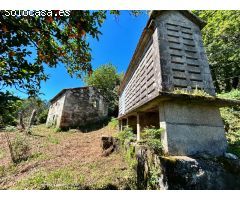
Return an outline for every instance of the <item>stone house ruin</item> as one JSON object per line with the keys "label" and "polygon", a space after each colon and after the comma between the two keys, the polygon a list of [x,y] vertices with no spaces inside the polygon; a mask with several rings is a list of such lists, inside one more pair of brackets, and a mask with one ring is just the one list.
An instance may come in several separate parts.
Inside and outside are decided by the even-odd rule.
{"label": "stone house ruin", "polygon": [[[201,30],[206,23],[200,19],[189,11],[151,11],[149,19],[146,26],[143,31],[122,83],[121,82],[119,93],[120,97],[119,102],[119,121],[121,130],[127,125],[133,128],[133,130],[137,135],[137,140],[140,140],[140,132],[146,127],[151,126],[160,127],[164,129],[162,136],[163,149],[166,154],[173,155],[191,155],[204,152],[209,154],[220,155],[226,151],[227,145],[223,123],[219,111],[219,107],[234,103],[229,101],[216,98],[213,83],[207,58],[205,52],[201,35]],[[173,93],[175,89],[187,90],[191,91],[197,87],[205,91],[210,96],[197,96]]]}
{"label": "stone house ruin", "polygon": [[50,106],[47,120],[46,125],[49,126],[54,126],[58,128],[76,128],[88,125],[89,124],[96,123],[100,121],[105,119],[108,115],[108,106],[107,102],[97,89],[93,87],[81,87],[75,88],[64,89],[60,92],[53,98],[50,101],[51,105]]}

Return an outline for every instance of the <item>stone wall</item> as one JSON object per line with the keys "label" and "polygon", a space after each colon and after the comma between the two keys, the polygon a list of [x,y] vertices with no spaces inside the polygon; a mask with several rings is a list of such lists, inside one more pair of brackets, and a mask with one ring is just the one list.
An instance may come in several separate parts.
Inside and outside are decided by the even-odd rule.
{"label": "stone wall", "polygon": [[66,96],[61,122],[61,126],[62,128],[67,127],[77,127],[86,125],[91,123],[95,123],[100,120],[106,117],[108,113],[108,109],[107,104],[103,98],[96,90],[91,87],[87,87],[80,90],[78,89],[74,89],[67,91]]}
{"label": "stone wall", "polygon": [[165,102],[160,105],[160,127],[164,128],[164,131],[162,135],[162,141],[164,149],[164,152],[170,155],[192,155],[203,152],[214,155],[222,155],[225,153],[227,146],[227,142],[225,136],[223,121],[222,121],[218,107],[200,104],[196,104],[171,102]]}
{"label": "stone wall", "polygon": [[47,118],[46,125],[50,127],[51,126],[59,127],[60,126],[62,114],[64,106],[65,98],[65,94],[64,94],[60,96],[56,101],[52,102],[49,108],[48,116]]}
{"label": "stone wall", "polygon": [[146,147],[144,146],[136,146],[136,150],[137,166],[136,170],[137,178],[137,185],[138,189],[142,189],[179,190],[226,190],[240,189],[240,159],[233,159],[222,156],[220,157],[215,157],[204,154],[200,156],[196,157],[178,156],[160,156],[155,154]]}
{"label": "stone wall", "polygon": [[[62,96],[53,101],[49,111],[47,125],[55,125],[60,128],[76,128],[87,125],[92,123],[96,123],[106,118],[108,114],[108,107],[107,103],[98,90],[92,87],[84,87],[80,88],[67,89]],[[55,121],[57,117],[57,122]]]}

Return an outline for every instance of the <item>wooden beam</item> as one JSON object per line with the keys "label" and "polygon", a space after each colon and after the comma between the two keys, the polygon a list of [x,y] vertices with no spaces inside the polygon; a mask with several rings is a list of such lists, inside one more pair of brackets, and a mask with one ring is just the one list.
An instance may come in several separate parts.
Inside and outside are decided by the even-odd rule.
{"label": "wooden beam", "polygon": [[120,131],[124,130],[123,129],[122,122],[122,118],[120,121]]}

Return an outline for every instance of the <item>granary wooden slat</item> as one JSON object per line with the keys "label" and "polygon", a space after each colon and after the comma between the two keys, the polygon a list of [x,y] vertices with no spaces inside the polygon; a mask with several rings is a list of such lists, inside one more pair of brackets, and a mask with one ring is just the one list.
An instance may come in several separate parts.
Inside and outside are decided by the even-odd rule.
{"label": "granary wooden slat", "polygon": [[[205,151],[211,154],[219,155],[226,151],[226,140],[222,120],[220,116],[218,107],[240,103],[238,101],[222,100],[217,98],[215,92],[210,70],[201,35],[201,29],[207,24],[195,15],[188,11],[149,11],[149,19],[142,33],[119,90],[119,120],[128,119],[127,121],[137,133],[139,139],[140,133],[147,124],[149,126],[158,124],[158,127],[165,128],[162,138],[165,153],[176,155],[187,155]],[[180,90],[185,90],[190,93],[197,88],[203,90],[208,97],[203,97],[181,94],[175,94],[176,89]],[[148,122],[149,113],[154,116]],[[205,118],[212,118],[206,122]],[[142,118],[145,123],[141,122]]]}

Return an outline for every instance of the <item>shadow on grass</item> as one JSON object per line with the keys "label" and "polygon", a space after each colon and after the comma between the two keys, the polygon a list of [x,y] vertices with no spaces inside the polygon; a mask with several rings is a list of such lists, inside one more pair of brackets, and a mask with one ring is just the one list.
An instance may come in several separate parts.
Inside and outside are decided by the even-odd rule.
{"label": "shadow on grass", "polygon": [[67,190],[116,190],[120,189],[115,185],[111,184],[108,184],[102,187],[97,187],[83,186],[80,184],[75,184],[63,185],[61,184],[53,186],[51,185],[52,186],[45,184],[47,185],[41,185],[43,186],[39,189],[42,190],[56,190],[60,189]]}
{"label": "shadow on grass", "polygon": [[102,120],[100,120],[96,122],[90,122],[85,125],[81,126],[72,126],[67,128],[63,128],[60,130],[65,131],[69,131],[71,129],[77,129],[83,133],[91,132],[92,131],[96,131],[103,128],[108,125],[108,124],[111,120],[111,118],[109,117],[107,118],[106,118]]}

